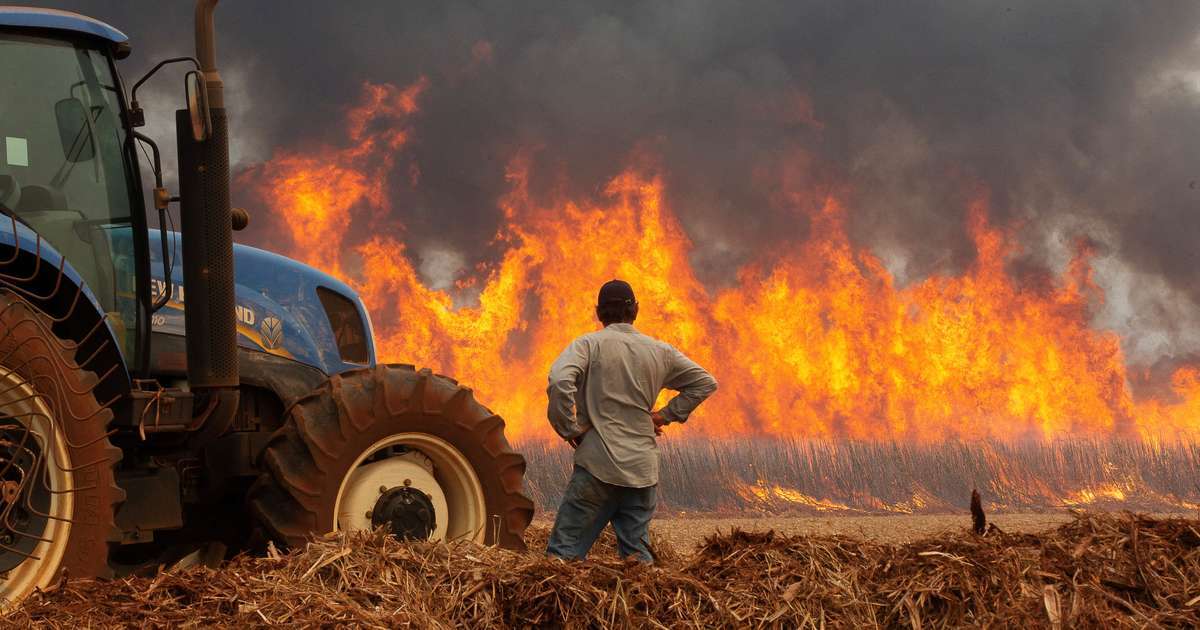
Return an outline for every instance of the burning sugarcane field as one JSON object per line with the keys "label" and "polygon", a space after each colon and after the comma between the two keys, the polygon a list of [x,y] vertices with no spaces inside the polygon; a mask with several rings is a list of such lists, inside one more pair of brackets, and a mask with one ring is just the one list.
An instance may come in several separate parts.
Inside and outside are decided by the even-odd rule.
{"label": "burning sugarcane field", "polygon": [[1198,2],[1091,0],[879,3],[873,0],[413,2],[27,0],[0,13],[0,627],[713,628],[1200,627],[1200,24]]}

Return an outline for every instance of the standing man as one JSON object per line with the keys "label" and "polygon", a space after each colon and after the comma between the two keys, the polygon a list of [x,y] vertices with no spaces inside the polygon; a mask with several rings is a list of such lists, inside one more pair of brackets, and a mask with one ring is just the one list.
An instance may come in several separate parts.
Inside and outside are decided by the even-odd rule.
{"label": "standing man", "polygon": [[[574,471],[557,514],[547,549],[548,555],[577,560],[583,559],[603,529],[611,520],[622,558],[633,556],[645,563],[654,562],[648,541],[648,527],[655,508],[659,466],[656,438],[670,422],[685,422],[691,412],[718,388],[714,377],[670,345],[638,332],[632,325],[639,311],[631,285],[615,279],[601,286],[595,311],[604,329],[576,338],[555,361],[549,373],[548,417],[556,432],[575,448]],[[653,405],[663,388],[680,392],[663,408],[654,412]]]}

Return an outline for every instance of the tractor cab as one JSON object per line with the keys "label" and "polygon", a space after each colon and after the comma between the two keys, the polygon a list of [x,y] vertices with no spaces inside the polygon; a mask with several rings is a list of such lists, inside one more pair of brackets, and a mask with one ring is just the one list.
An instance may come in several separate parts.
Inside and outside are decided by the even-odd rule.
{"label": "tractor cab", "polygon": [[12,234],[14,222],[40,235],[77,273],[104,314],[123,355],[130,361],[136,356],[140,330],[139,297],[145,298],[144,276],[135,261],[145,257],[145,238],[133,238],[146,233],[137,165],[122,118],[123,92],[112,58],[128,51],[125,35],[97,21],[61,12],[0,7],[0,77],[4,77],[4,89],[0,89],[0,225],[0,231]]}

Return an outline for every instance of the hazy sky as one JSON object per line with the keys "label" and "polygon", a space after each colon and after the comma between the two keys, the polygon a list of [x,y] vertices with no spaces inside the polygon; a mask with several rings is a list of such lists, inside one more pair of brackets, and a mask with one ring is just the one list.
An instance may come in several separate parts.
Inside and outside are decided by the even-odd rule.
{"label": "hazy sky", "polygon": [[[846,200],[853,239],[878,253],[902,282],[964,268],[973,256],[964,226],[967,199],[985,190],[995,222],[1018,225],[1028,255],[1013,264],[1017,276],[1063,265],[1078,237],[1097,245],[1096,270],[1109,299],[1095,321],[1121,332],[1130,355],[1141,363],[1200,351],[1200,268],[1198,264],[1200,179],[1200,2],[1107,0],[742,2],[692,1],[399,2],[225,0],[218,11],[218,54],[233,111],[234,152],[242,168],[267,158],[278,148],[304,148],[339,138],[342,114],[368,81],[406,85],[423,76],[431,83],[412,126],[411,160],[420,167],[421,183],[400,208],[413,254],[432,275],[446,275],[493,255],[484,248],[500,221],[495,201],[506,189],[503,166],[519,148],[536,148],[534,189],[593,196],[640,148],[656,156],[674,207],[696,245],[693,262],[702,276],[716,284],[733,282],[733,269],[758,253],[803,239],[807,226],[802,213],[777,201],[781,173],[818,198],[833,190]],[[131,35],[135,54],[121,66],[129,83],[160,57],[191,52],[190,2],[97,1],[43,3],[103,18]],[[182,98],[177,75],[155,79],[142,103],[151,109],[152,131],[168,145],[172,134],[164,125]],[[243,238],[264,243],[269,235],[251,230]]]}

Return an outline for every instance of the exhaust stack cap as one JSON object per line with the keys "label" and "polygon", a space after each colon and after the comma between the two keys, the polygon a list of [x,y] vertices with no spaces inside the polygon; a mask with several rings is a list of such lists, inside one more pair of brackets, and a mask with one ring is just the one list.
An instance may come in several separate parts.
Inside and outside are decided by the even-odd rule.
{"label": "exhaust stack cap", "polygon": [[217,70],[215,59],[215,36],[213,16],[218,0],[197,0],[195,12],[195,25],[196,55],[201,65],[207,92],[209,108],[224,108],[223,95],[223,84]]}

